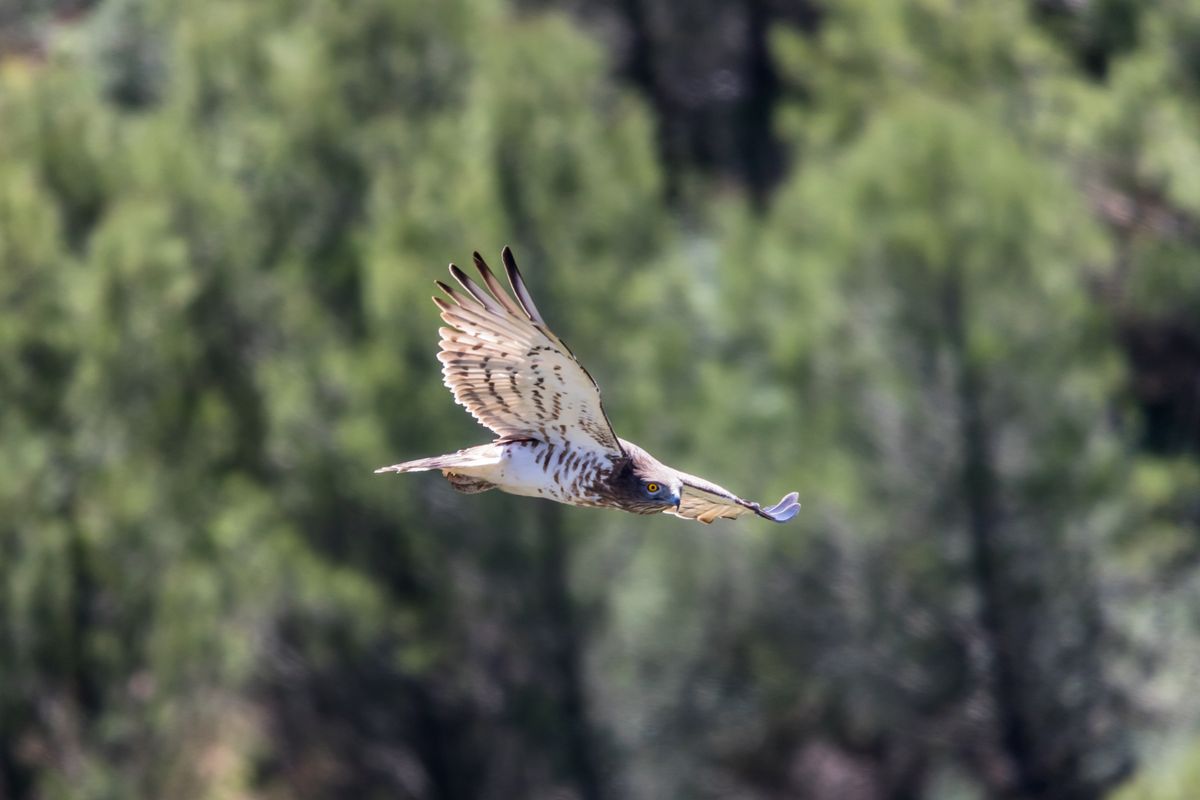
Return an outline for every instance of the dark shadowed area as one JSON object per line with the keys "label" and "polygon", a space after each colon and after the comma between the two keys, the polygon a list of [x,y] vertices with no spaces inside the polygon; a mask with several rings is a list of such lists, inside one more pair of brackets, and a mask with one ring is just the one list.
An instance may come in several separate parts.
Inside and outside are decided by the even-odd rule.
{"label": "dark shadowed area", "polygon": [[[426,800],[1193,800],[1200,782],[1200,4],[1197,0],[838,0],[359,0],[7,0],[0,16],[0,800],[408,798]],[[767,504],[796,489],[804,508],[792,522],[696,523],[574,508],[494,493],[457,495],[438,474],[372,475],[374,468],[489,441],[440,383],[433,281],[478,250],[492,259],[511,244],[540,310],[600,383],[615,430],[670,464]]]}

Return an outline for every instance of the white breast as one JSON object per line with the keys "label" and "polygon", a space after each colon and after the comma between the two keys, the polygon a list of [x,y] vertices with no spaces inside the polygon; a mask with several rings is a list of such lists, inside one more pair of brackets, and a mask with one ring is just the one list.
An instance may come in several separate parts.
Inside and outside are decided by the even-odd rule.
{"label": "white breast", "polygon": [[592,505],[598,499],[587,487],[595,478],[597,465],[591,454],[583,450],[538,442],[514,442],[503,446],[500,463],[490,468],[487,479],[497,484],[499,489],[513,494],[545,498],[575,505]]}

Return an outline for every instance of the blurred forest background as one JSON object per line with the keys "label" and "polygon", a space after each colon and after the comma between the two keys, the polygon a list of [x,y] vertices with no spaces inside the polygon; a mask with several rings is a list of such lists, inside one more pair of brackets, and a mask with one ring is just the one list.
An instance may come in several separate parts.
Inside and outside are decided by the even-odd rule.
{"label": "blurred forest background", "polygon": [[[215,798],[910,800],[1187,800],[1200,796],[1200,3],[1195,0],[597,0],[359,0],[3,0],[0,20],[0,799]],[[568,508],[495,494],[459,497],[437,476],[376,477],[374,467],[488,440],[440,384],[432,281],[476,249],[492,258],[512,244],[541,308],[601,383],[616,429],[667,461],[765,501],[797,488],[805,507],[795,523],[696,524]]]}

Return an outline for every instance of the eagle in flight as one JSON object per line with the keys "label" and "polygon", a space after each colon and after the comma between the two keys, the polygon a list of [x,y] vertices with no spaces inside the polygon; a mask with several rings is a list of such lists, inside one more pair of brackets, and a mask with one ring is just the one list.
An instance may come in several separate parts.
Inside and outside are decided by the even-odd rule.
{"label": "eagle in flight", "polygon": [[531,298],[508,246],[501,255],[515,300],[501,285],[477,251],[473,259],[486,291],[452,263],[448,269],[464,291],[436,282],[448,299],[434,298],[448,327],[439,328],[444,381],[459,404],[498,436],[493,442],[447,454],[379,468],[376,473],[439,470],[456,490],[470,494],[495,489],[519,495],[540,497],[575,506],[614,508],[638,514],[666,513],[707,523],[752,514],[780,523],[792,519],[801,508],[794,491],[769,508],[741,498],[715,484],[664,465],[640,447],[616,436],[606,415],[596,383],[563,342],[550,329]]}

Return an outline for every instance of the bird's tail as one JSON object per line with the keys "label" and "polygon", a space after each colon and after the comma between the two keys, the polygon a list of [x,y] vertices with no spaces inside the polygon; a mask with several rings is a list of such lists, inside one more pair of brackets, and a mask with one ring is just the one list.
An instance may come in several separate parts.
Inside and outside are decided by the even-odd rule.
{"label": "bird's tail", "polygon": [[380,468],[375,473],[395,472],[399,473],[435,470],[444,470],[469,474],[472,469],[494,465],[500,462],[500,449],[494,443],[464,449],[455,453],[414,460]]}

